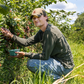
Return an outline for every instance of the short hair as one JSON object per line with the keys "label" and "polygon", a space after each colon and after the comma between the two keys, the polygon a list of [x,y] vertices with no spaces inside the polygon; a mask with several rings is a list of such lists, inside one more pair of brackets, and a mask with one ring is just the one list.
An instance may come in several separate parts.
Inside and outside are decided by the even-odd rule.
{"label": "short hair", "polygon": [[[46,11],[42,10],[44,18],[46,15],[47,17]],[[46,21],[48,22],[48,20],[49,22],[48,17]]]}

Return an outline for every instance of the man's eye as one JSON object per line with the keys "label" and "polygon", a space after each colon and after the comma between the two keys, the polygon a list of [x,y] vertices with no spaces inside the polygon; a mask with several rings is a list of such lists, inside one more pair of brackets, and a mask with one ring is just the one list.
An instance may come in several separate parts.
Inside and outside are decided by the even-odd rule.
{"label": "man's eye", "polygon": [[33,19],[36,19],[34,16]]}
{"label": "man's eye", "polygon": [[41,17],[33,17],[33,19],[39,18]]}

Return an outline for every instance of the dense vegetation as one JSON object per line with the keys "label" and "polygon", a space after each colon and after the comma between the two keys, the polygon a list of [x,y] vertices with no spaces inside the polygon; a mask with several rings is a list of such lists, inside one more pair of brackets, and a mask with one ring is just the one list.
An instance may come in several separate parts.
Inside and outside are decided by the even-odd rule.
{"label": "dense vegetation", "polygon": [[[48,77],[45,77],[45,73],[42,79],[41,77],[41,73],[39,71],[39,75],[34,74],[29,71],[28,70],[26,66],[26,61],[27,63],[28,58],[24,57],[26,58],[16,59],[18,58],[10,58],[8,51],[11,49],[19,48],[20,50],[28,52],[41,52],[41,48],[40,44],[41,43],[26,47],[25,48],[17,44],[10,39],[3,36],[0,31],[0,84],[9,84],[9,83],[13,84],[14,81],[19,83],[20,84],[50,84],[52,83],[52,79]],[[0,0],[0,2],[3,6],[0,5],[0,28],[3,27],[8,29],[14,34],[18,36],[23,38],[27,38],[35,34],[40,29],[36,27],[35,27],[30,18],[31,13],[34,8],[41,7],[46,9],[46,6],[51,5],[49,4],[55,3],[56,5],[57,1],[55,0]],[[47,14],[49,18],[49,23],[56,25],[63,33],[67,39],[71,47],[74,58],[74,62],[76,66],[75,67],[83,63],[84,57],[84,49],[83,45],[84,41],[84,22],[83,17],[84,19],[84,13],[78,14],[78,17],[74,24],[72,25],[69,24],[70,19],[67,18],[67,16],[72,15],[76,12],[70,12],[72,11],[67,12],[63,10],[59,10],[55,11],[50,10],[50,12],[47,12]],[[76,70],[70,75],[74,75],[78,74],[82,75],[76,78],[75,78],[69,81],[69,84],[81,84],[84,82],[83,77],[84,79],[83,73],[84,75],[84,71],[83,69],[84,67],[81,68]],[[8,7],[8,10],[7,9],[4,13],[3,9],[4,5]],[[61,20],[65,20],[65,22],[60,23]],[[61,2],[63,1],[67,2],[64,0],[57,0]],[[81,80],[81,76],[82,76],[82,78]],[[6,13],[7,10],[8,12]]]}

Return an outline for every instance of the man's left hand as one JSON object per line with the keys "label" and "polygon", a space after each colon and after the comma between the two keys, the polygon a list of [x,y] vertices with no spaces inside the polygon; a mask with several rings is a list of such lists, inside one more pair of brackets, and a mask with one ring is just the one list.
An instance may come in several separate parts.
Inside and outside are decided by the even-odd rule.
{"label": "man's left hand", "polygon": [[14,52],[18,55],[14,56],[12,56],[10,57],[17,58],[21,58],[25,56],[25,52]]}

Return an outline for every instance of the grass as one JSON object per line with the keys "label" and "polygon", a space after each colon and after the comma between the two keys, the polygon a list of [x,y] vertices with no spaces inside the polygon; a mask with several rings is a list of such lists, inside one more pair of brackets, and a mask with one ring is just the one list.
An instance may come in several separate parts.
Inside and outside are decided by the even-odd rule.
{"label": "grass", "polygon": [[[68,42],[71,48],[73,56],[73,58],[75,66],[74,68],[75,68],[83,63],[84,63],[84,45],[80,43],[81,44],[74,43],[73,41],[69,40],[68,41]],[[28,72],[28,76],[24,77],[23,77],[25,81],[27,81],[27,83],[25,84],[52,84],[52,79],[48,77],[44,78],[46,77],[44,75],[42,79],[40,75],[42,74],[39,72],[39,75],[33,74],[29,71],[26,72]],[[73,76],[77,75],[79,75],[75,77],[66,82],[66,84],[84,84],[84,74],[83,76],[84,72],[84,65],[74,70],[67,78],[69,78]],[[25,71],[24,69],[23,74]],[[28,78],[30,80],[27,80]]]}
{"label": "grass", "polygon": [[[72,79],[69,80],[65,83],[68,84],[84,84],[84,65],[76,69],[75,70],[76,67],[84,63],[84,44],[80,43],[81,44],[76,43],[72,42],[74,41],[68,40],[68,42],[71,48],[73,56],[74,63],[75,65],[74,69],[75,69],[66,79],[72,77],[73,77]],[[45,76],[45,72],[42,78],[41,76],[41,72],[38,73],[40,74],[35,73],[37,74],[35,74],[29,71],[28,70],[26,66],[27,60],[29,60],[25,57],[23,60],[23,62],[20,66],[20,73],[10,84],[52,84],[53,82],[52,83],[52,78],[48,77],[50,76]],[[5,84],[9,84],[10,83],[3,83]],[[4,84],[2,83],[0,83],[0,84]],[[40,70],[40,68],[38,69]],[[73,76],[76,76],[74,77]],[[16,82],[18,83],[15,83]]]}
{"label": "grass", "polygon": [[75,77],[67,82],[66,84],[84,84],[84,65],[76,69],[75,70],[76,67],[84,63],[84,44],[80,43],[81,44],[76,43],[72,42],[74,41],[68,40],[68,42],[71,48],[73,56],[74,63],[75,65],[74,69],[75,69],[72,73],[70,73],[72,74],[67,77],[78,75],[79,76]]}

